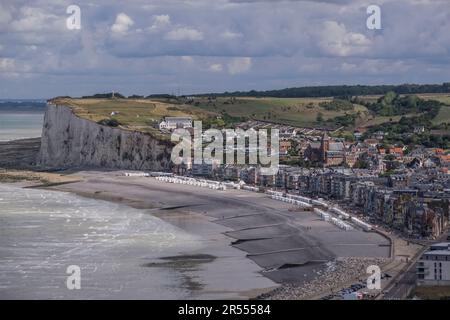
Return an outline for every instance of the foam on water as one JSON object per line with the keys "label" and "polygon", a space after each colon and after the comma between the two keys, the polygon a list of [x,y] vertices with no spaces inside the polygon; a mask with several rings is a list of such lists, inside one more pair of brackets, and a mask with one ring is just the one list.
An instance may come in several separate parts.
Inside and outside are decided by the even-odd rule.
{"label": "foam on water", "polygon": [[[188,298],[190,293],[179,287],[179,277],[174,270],[159,268],[147,268],[142,265],[162,256],[169,256],[200,247],[200,239],[181,230],[143,211],[108,202],[82,198],[68,193],[18,188],[20,187],[0,184],[0,299],[18,298]],[[82,290],[68,290],[66,286],[66,270],[69,265],[78,265],[81,269]]]}

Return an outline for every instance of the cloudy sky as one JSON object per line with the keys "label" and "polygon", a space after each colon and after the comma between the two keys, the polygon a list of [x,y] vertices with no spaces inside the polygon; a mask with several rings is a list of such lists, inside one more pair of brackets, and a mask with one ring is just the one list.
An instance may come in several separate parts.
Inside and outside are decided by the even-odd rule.
{"label": "cloudy sky", "polygon": [[[58,95],[76,96],[115,90],[127,94],[221,92],[225,91],[274,89],[297,86],[339,84],[441,83],[450,80],[450,0],[294,0],[288,1],[270,0],[138,0],[132,1],[36,0],[32,1],[2,0],[0,4],[0,98],[47,98]],[[366,25],[367,8],[371,3],[381,7],[382,30],[369,30]],[[67,29],[67,7],[74,4],[81,8],[81,30]]]}

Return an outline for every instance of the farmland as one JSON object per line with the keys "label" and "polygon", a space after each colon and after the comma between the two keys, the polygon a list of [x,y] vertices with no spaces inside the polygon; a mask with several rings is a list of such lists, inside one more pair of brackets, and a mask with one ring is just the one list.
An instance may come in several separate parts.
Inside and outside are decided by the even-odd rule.
{"label": "farmland", "polygon": [[[333,98],[274,98],[264,97],[260,98],[252,97],[189,97],[191,98],[161,99],[87,99],[57,98],[53,103],[70,105],[78,116],[97,122],[106,119],[114,119],[124,128],[149,132],[155,134],[159,132],[156,128],[160,120],[166,116],[189,116],[196,120],[202,120],[206,122],[212,122],[222,118],[229,122],[238,122],[248,120],[258,120],[299,127],[320,127],[334,129],[341,127],[345,119],[354,119],[354,127],[368,127],[381,124],[398,122],[402,116],[383,116],[373,114],[362,104],[354,104],[345,110],[326,108],[327,104],[332,102]],[[438,116],[433,119],[433,124],[450,123],[450,96],[441,94],[423,94],[419,97],[425,100],[437,100],[448,105],[441,107]],[[361,101],[373,103],[377,101],[381,96],[361,96]],[[402,115],[410,118],[414,113]],[[347,126],[348,130],[352,130],[352,126]]]}
{"label": "farmland", "polygon": [[[218,113],[225,112],[234,117],[242,117],[256,120],[260,120],[295,126],[312,126],[333,127],[332,123],[325,122],[340,116],[360,113],[363,118],[368,112],[365,106],[355,105],[353,110],[343,111],[328,110],[319,105],[322,103],[332,102],[332,98],[255,98],[251,97],[235,98],[220,97],[215,99],[200,98],[195,100],[195,105],[205,110]],[[321,114],[324,123],[318,123],[318,115]]]}

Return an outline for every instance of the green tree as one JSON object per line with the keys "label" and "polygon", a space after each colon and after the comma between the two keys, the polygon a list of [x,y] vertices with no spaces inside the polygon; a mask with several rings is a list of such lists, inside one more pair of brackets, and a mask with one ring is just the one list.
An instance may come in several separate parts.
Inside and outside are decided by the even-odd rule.
{"label": "green tree", "polygon": [[318,113],[316,117],[316,121],[320,123],[324,121],[323,113],[319,112]]}

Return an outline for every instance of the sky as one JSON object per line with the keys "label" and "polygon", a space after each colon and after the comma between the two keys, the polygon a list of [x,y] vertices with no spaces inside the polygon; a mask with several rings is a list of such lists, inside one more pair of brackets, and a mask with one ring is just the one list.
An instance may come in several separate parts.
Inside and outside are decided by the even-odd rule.
{"label": "sky", "polygon": [[[164,0],[130,1],[36,0],[32,1],[2,0],[0,4],[0,98],[48,98],[60,95],[78,96],[115,91],[127,95],[136,94],[145,95],[158,93],[189,94],[213,92],[279,89],[289,87],[320,85],[351,84],[441,83],[450,81],[450,0],[289,0]],[[377,5],[380,9],[381,29],[368,29],[368,5]],[[80,7],[80,29],[67,27],[67,19],[74,21],[66,10],[71,4]]]}

